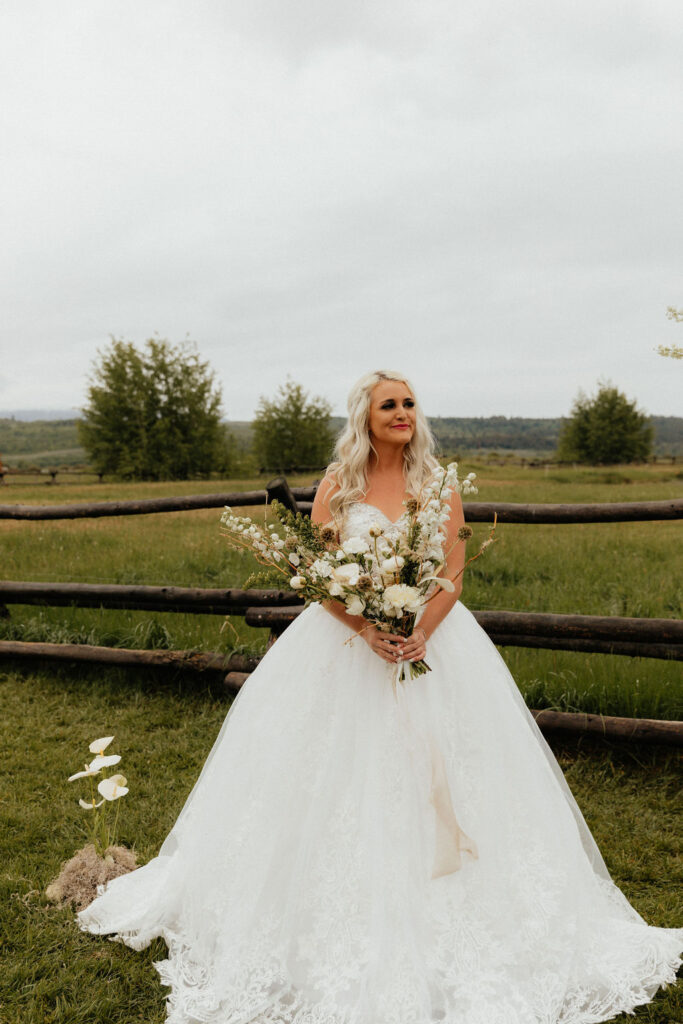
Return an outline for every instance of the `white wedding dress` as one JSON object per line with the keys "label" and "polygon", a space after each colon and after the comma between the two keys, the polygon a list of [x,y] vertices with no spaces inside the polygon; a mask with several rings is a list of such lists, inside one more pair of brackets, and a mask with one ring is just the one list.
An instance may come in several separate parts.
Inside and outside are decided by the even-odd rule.
{"label": "white wedding dress", "polygon": [[[649,1001],[661,985],[674,982],[683,946],[683,930],[648,926],[611,879],[565,779],[497,650],[466,607],[459,601],[430,637],[426,658],[433,671],[393,688],[394,667],[382,660],[346,626],[316,603],[306,608],[267,653],[236,697],[195,786],[157,857],[132,873],[112,880],[77,918],[82,930],[110,934],[138,950],[163,935],[169,956],[155,966],[167,987],[168,1022],[182,1024],[592,1024]],[[347,509],[343,536],[365,535],[372,521],[389,519],[367,503],[355,503]]]}

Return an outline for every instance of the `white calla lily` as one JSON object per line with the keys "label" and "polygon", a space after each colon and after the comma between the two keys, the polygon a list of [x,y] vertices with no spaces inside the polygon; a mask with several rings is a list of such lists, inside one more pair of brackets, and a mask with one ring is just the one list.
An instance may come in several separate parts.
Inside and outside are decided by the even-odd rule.
{"label": "white calla lily", "polygon": [[101,755],[108,745],[114,740],[114,736],[110,736],[97,739],[92,742],[89,747],[90,752]]}
{"label": "white calla lily", "polygon": [[118,763],[121,759],[121,755],[99,755],[90,762],[88,767],[92,770],[98,770],[102,768],[112,766]]}
{"label": "white calla lily", "polygon": [[126,778],[122,774],[117,774],[102,780],[97,787],[99,793],[108,801],[113,801],[127,794],[128,793],[127,782]]}
{"label": "white calla lily", "polygon": [[69,777],[67,781],[71,782],[79,778],[87,777],[92,776],[99,774],[100,769],[98,768],[92,769],[90,766],[86,765],[85,770],[76,773]]}
{"label": "white calla lily", "polygon": [[346,613],[352,615],[361,616],[366,606],[365,602],[359,595],[351,595],[346,601]]}
{"label": "white calla lily", "polygon": [[79,799],[79,804],[82,808],[87,810],[91,810],[95,809],[99,807],[104,803],[104,799],[98,802],[92,801],[84,801],[83,799]]}
{"label": "white calla lily", "polygon": [[429,576],[424,578],[422,582],[427,582],[432,581],[439,585],[444,590],[451,593],[455,591],[455,585],[449,578],[440,576]]}

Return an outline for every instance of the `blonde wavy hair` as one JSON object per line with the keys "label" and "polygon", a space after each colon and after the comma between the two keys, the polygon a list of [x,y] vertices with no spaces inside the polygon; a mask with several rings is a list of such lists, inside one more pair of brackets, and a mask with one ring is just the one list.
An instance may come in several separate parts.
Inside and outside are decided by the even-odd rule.
{"label": "blonde wavy hair", "polygon": [[338,522],[347,504],[363,498],[367,489],[367,471],[371,450],[377,454],[370,437],[369,424],[372,391],[380,381],[395,381],[403,383],[408,387],[415,402],[415,429],[412,437],[404,449],[404,476],[408,493],[416,497],[425,481],[429,479],[439,464],[434,455],[436,443],[425,416],[416,398],[414,388],[403,374],[388,370],[378,370],[366,374],[357,381],[350,391],[347,404],[348,419],[335,444],[334,459],[327,468],[327,475],[332,477],[338,488],[329,500],[330,513],[333,520]]}

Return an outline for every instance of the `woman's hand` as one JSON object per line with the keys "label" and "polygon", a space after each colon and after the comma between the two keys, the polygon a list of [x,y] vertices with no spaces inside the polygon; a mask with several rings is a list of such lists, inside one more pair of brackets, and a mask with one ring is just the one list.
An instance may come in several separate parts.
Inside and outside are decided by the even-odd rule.
{"label": "woman's hand", "polygon": [[371,649],[382,658],[390,663],[395,664],[403,655],[399,653],[401,645],[406,641],[405,637],[399,635],[381,631],[376,625],[366,625],[360,634]]}
{"label": "woman's hand", "polygon": [[403,661],[418,661],[426,657],[426,645],[427,635],[425,629],[420,625],[416,625],[413,630],[412,634],[408,637],[403,639],[403,644],[401,656]]}
{"label": "woman's hand", "polygon": [[416,626],[411,636],[406,637],[381,631],[378,627],[374,626],[364,629],[361,635],[375,653],[388,662],[394,664],[401,660],[419,661],[426,656],[426,633],[422,626]]}

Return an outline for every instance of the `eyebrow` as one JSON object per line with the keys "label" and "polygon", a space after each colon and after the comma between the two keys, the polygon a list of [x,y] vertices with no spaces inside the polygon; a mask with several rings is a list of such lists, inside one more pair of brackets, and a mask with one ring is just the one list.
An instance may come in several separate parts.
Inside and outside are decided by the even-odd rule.
{"label": "eyebrow", "polygon": [[[396,400],[393,398],[389,398],[384,400],[380,404],[382,405],[390,403],[395,403]],[[406,396],[403,400],[403,403],[408,402],[414,403],[414,399],[410,396]]]}

